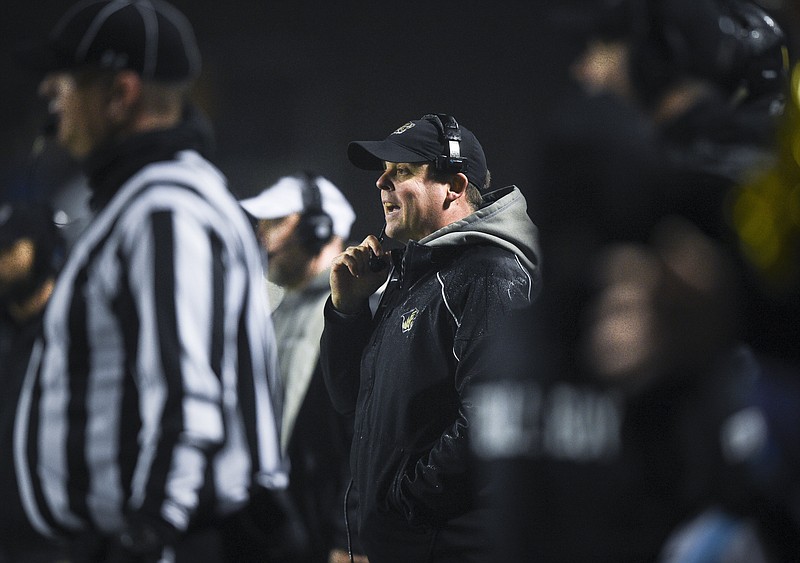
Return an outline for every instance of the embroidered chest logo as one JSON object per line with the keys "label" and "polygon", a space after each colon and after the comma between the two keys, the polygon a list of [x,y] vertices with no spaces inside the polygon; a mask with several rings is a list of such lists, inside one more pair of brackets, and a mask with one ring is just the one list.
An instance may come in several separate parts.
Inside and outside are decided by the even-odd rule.
{"label": "embroidered chest logo", "polygon": [[410,331],[413,326],[414,322],[417,317],[419,313],[418,309],[414,307],[414,309],[406,313],[402,314],[402,321],[401,328],[403,333]]}

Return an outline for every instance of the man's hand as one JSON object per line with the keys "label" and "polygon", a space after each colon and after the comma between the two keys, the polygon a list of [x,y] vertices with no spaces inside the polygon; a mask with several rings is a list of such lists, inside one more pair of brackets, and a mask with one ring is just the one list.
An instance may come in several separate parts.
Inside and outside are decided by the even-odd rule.
{"label": "man's hand", "polygon": [[351,314],[358,312],[371,295],[385,282],[388,272],[388,268],[375,272],[369,267],[369,260],[371,256],[384,256],[379,240],[373,235],[368,235],[360,245],[349,247],[332,261],[330,279],[332,303],[335,309],[342,313]]}

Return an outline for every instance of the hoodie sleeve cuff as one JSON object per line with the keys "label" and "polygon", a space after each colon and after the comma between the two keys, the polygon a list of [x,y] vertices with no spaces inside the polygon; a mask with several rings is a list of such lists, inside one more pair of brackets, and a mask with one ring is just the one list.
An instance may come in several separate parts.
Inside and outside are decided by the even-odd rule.
{"label": "hoodie sleeve cuff", "polygon": [[324,308],[325,320],[335,324],[343,324],[354,323],[364,316],[370,314],[369,307],[366,306],[357,312],[353,313],[344,313],[338,310],[333,306],[331,297],[329,295]]}

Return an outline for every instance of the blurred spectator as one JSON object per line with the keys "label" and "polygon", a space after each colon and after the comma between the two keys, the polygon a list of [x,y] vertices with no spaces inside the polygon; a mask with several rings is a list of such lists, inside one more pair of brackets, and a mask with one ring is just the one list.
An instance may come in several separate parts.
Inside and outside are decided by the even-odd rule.
{"label": "blurred spectator", "polygon": [[741,313],[747,289],[727,206],[735,190],[775,163],[776,129],[786,101],[786,48],[783,30],[757,5],[737,0],[666,0],[605,3],[612,17],[573,68],[597,105],[598,92],[614,110],[607,115],[606,126],[623,119],[627,138],[596,128],[589,138],[603,157],[595,160],[580,131],[601,121],[578,123],[566,134],[562,129],[537,159],[538,193],[531,211],[541,228],[545,282],[541,302],[534,313],[515,316],[497,345],[497,380],[476,392],[479,416],[473,447],[481,466],[492,475],[505,516],[497,525],[503,551],[496,560],[598,561],[718,561],[784,561],[797,557],[800,534],[789,491],[797,495],[784,454],[795,447],[769,426],[769,404],[758,401],[764,387],[762,361],[743,341],[748,317]]}
{"label": "blurred spectator", "polygon": [[106,561],[241,561],[232,555],[246,525],[253,541],[267,537],[260,561],[271,558],[272,534],[280,524],[278,506],[260,500],[286,487],[287,477],[279,447],[280,398],[273,327],[266,312],[258,248],[246,217],[217,168],[208,160],[211,144],[209,125],[188,102],[189,91],[201,68],[200,54],[190,22],[167,2],[91,0],[68,8],[46,41],[25,52],[25,63],[45,74],[39,88],[56,120],[55,140],[80,162],[88,179],[94,216],[71,248],[44,313],[42,337],[36,341],[20,395],[14,433],[14,458],[17,480],[28,522],[43,536],[67,541],[74,563]]}
{"label": "blurred spectator", "polygon": [[[258,238],[268,257],[267,279],[283,291],[272,314],[278,348],[278,361],[285,394],[282,427],[281,448],[290,461],[289,491],[302,517],[299,523],[309,537],[308,554],[296,563],[345,563],[349,561],[348,548],[355,544],[354,552],[359,553],[352,529],[348,539],[343,510],[346,489],[350,481],[349,454],[354,419],[339,414],[334,409],[324,384],[319,363],[319,343],[324,324],[323,307],[330,293],[329,277],[331,260],[342,252],[356,216],[350,204],[338,188],[326,178],[312,173],[283,177],[256,196],[240,201],[241,205],[255,219]],[[356,561],[367,561],[363,556],[356,555]]]}
{"label": "blurred spectator", "polygon": [[[780,133],[778,159],[766,172],[735,188],[730,195],[730,210],[744,286],[744,304],[745,340],[753,349],[759,361],[759,378],[753,402],[765,415],[773,445],[773,463],[767,484],[769,493],[790,511],[795,533],[800,529],[800,346],[800,266],[800,223],[797,212],[800,207],[800,168],[796,152],[800,135],[800,66],[795,65],[792,75],[790,95]],[[795,556],[800,551],[795,543]]]}
{"label": "blurred spectator", "polygon": [[[0,382],[2,391],[0,395],[0,449],[5,452],[12,452],[14,418],[17,411],[17,402],[33,345],[40,334],[42,316],[64,258],[64,242],[52,218],[52,210],[46,205],[26,203],[10,204],[6,202],[0,206]],[[6,455],[0,465],[0,507],[0,562],[37,563],[50,562],[66,558],[66,550],[61,546],[44,541],[30,529],[16,527],[13,523],[25,518],[17,490],[14,464],[11,455]]]}

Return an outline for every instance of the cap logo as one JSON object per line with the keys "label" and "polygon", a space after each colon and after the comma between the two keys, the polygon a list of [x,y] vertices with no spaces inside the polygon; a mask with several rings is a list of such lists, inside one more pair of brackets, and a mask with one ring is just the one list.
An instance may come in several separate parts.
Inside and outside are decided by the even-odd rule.
{"label": "cap logo", "polygon": [[391,134],[394,135],[401,134],[415,126],[415,123],[412,122],[408,122],[397,129]]}

